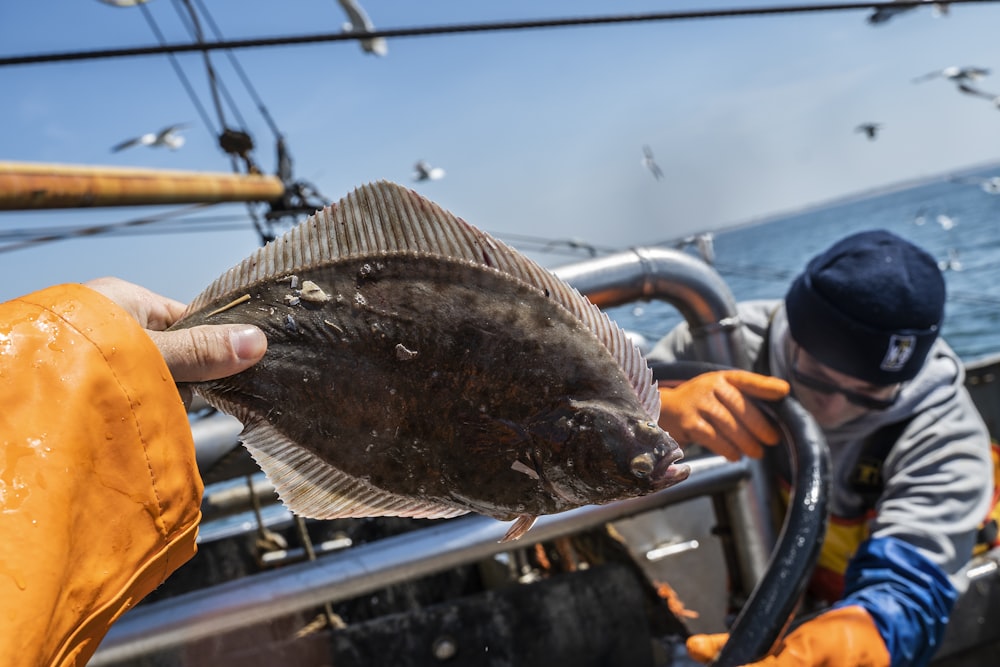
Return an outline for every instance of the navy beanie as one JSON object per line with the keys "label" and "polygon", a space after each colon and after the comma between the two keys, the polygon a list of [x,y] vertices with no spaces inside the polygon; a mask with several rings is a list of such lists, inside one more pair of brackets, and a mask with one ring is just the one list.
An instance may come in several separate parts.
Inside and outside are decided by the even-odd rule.
{"label": "navy beanie", "polygon": [[820,362],[839,372],[876,385],[887,385],[910,380],[917,374],[939,332],[945,306],[945,283],[936,261],[926,251],[886,230],[860,232],[843,239],[811,260],[802,274],[792,283],[785,300],[791,336],[799,345]]}

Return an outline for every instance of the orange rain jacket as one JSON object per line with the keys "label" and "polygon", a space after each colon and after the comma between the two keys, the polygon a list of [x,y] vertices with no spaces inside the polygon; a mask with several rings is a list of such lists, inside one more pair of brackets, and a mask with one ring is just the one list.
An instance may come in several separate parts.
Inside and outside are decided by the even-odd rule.
{"label": "orange rain jacket", "polygon": [[196,468],[195,451],[185,410],[164,360],[150,338],[132,317],[105,297],[80,285],[65,285],[40,291],[0,305],[0,665],[85,665],[114,620],[144,597],[194,554],[203,487]]}

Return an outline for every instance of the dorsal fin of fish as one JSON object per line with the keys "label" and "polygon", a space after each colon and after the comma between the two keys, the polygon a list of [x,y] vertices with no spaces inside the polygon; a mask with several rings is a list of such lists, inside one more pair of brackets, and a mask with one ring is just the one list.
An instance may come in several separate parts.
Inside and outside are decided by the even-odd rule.
{"label": "dorsal fin of fish", "polygon": [[456,517],[468,513],[466,509],[397,495],[373,488],[338,470],[311,452],[291,442],[266,422],[257,419],[246,427],[240,437],[250,454],[265,472],[283,503],[292,511],[301,516],[314,519],[359,518],[378,516],[390,516],[431,519]]}
{"label": "dorsal fin of fish", "polygon": [[650,370],[638,349],[609,317],[572,287],[523,255],[407,188],[383,181],[360,187],[333,206],[322,209],[282,236],[271,242],[221,276],[189,305],[188,312],[192,312],[226,295],[238,296],[255,283],[301,272],[338,260],[383,254],[404,253],[445,256],[496,270],[534,287],[564,307],[584,324],[605,347],[623,370],[644,409],[654,422],[659,416],[660,398]]}

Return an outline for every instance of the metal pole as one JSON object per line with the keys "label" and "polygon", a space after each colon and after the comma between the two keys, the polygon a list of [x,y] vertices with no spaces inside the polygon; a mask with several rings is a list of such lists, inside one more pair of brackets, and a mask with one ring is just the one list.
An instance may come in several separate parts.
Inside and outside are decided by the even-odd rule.
{"label": "metal pole", "polygon": [[420,530],[358,546],[319,559],[260,574],[136,608],[123,616],[111,629],[89,665],[107,665],[324,604],[348,599],[401,582],[491,557],[496,554],[547,540],[699,496],[715,494],[738,483],[748,475],[744,463],[728,463],[721,456],[691,460],[692,473],[686,482],[651,495],[601,506],[587,506],[555,515],[540,517],[535,526],[515,544],[499,542],[509,525],[478,515],[439,523]]}

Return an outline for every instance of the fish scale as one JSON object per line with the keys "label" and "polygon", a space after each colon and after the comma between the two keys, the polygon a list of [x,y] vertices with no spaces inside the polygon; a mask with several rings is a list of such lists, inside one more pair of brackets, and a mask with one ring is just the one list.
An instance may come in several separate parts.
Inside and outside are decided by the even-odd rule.
{"label": "fish scale", "polygon": [[286,505],[301,515],[318,518],[377,516],[449,517],[472,511],[515,522],[507,538],[523,535],[537,516],[648,493],[679,481],[688,475],[675,442],[655,424],[659,397],[641,354],[611,320],[576,291],[517,252],[408,189],[388,182],[363,187],[318,213],[228,271],[193,302],[175,327],[252,322],[268,335],[268,352],[257,365],[233,377],[193,385],[209,403],[237,417],[245,424],[241,440],[270,479]]}

